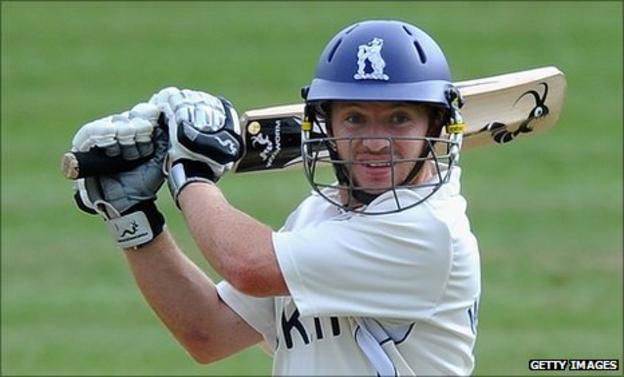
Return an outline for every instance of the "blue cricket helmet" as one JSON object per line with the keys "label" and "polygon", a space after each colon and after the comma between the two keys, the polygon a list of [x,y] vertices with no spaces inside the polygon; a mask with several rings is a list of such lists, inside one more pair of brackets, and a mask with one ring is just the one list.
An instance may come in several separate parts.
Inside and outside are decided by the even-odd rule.
{"label": "blue cricket helmet", "polygon": [[[441,186],[449,181],[451,172],[458,161],[462,137],[461,132],[453,131],[449,137],[440,137],[443,127],[460,122],[461,95],[452,83],[447,61],[440,47],[429,35],[412,25],[399,21],[373,20],[359,22],[340,31],[326,46],[319,60],[315,75],[310,85],[302,90],[302,95],[306,102],[302,124],[302,155],[306,177],[315,191],[330,203],[345,210],[366,214],[383,214],[397,212],[416,206],[431,197]],[[390,135],[382,137],[372,136],[337,138],[332,135],[330,107],[324,106],[335,101],[375,101],[410,102],[426,104],[429,111],[429,127],[425,136],[394,138]],[[391,150],[395,143],[419,142],[422,149],[418,157],[397,160],[393,153],[385,162],[392,168],[392,181],[385,187],[377,187],[373,190],[358,183],[352,173],[353,165],[363,161],[355,161],[352,152],[353,141],[364,139],[386,139]],[[387,192],[391,192],[395,207],[381,210],[368,207],[375,199]],[[432,166],[436,173],[424,183],[419,183],[415,180],[425,164]],[[318,167],[328,165],[333,167],[337,181],[326,181],[318,172]],[[400,164],[413,164],[408,174],[395,183],[395,165]],[[426,190],[408,200],[399,200],[398,190]],[[344,157],[340,155],[337,148],[337,142],[348,142],[349,150]],[[333,189],[346,195],[330,195],[323,189]],[[435,146],[446,145],[446,153],[438,153]]]}
{"label": "blue cricket helmet", "polygon": [[384,20],[371,20],[350,25],[338,33],[326,46],[319,60],[314,78],[308,88],[304,89],[303,93],[307,103],[330,101],[402,101],[432,103],[449,109],[448,90],[453,87],[450,71],[445,57],[440,47],[430,36],[415,26],[400,21]]}

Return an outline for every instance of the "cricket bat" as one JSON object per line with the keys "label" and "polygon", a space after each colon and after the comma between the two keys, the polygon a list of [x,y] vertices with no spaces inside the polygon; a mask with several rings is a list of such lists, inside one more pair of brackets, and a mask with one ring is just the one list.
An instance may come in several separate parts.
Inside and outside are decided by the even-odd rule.
{"label": "cricket bat", "polygon": [[[532,136],[552,127],[556,124],[560,116],[565,97],[566,87],[565,75],[557,68],[551,66],[454,83],[465,101],[461,111],[465,125],[462,151],[493,145],[508,144]],[[301,125],[304,103],[276,106],[245,111],[240,118],[240,123],[245,152],[243,158],[232,168],[235,173],[257,172],[275,170],[301,165]],[[91,151],[89,152],[68,152],[63,157],[61,167],[64,176],[70,180],[97,174],[109,174],[130,169],[138,165],[142,160],[131,162],[117,158],[113,158]]]}

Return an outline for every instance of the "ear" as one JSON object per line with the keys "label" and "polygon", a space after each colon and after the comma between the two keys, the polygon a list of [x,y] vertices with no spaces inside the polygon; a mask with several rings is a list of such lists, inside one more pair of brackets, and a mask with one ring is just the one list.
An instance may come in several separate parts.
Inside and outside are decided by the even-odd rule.
{"label": "ear", "polygon": [[429,124],[427,133],[427,137],[439,137],[441,134],[444,127],[449,121],[449,113],[446,109],[432,106],[429,107],[428,116],[429,117],[428,122]]}
{"label": "ear", "polygon": [[332,106],[330,101],[324,101],[326,102],[321,102],[314,105],[314,116],[316,121],[320,121],[325,123],[326,132],[328,137],[333,137],[333,134],[331,124],[331,110]]}
{"label": "ear", "polygon": [[328,117],[325,121],[325,126],[328,138],[329,137],[334,137],[333,132],[331,125],[331,122],[329,118]]}

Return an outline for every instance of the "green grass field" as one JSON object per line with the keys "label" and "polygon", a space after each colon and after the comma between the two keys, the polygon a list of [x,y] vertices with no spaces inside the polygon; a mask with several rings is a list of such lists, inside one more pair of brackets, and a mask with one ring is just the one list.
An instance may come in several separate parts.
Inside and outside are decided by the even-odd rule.
{"label": "green grass field", "polygon": [[[220,2],[156,3],[2,2],[2,9],[2,135],[2,328],[1,371],[3,375],[214,375],[269,374],[272,360],[256,347],[212,365],[198,365],[187,355],[148,308],[135,285],[121,252],[116,250],[101,221],[78,212],[71,199],[71,184],[60,177],[59,160],[77,128],[87,121],[127,109],[163,87],[173,85],[227,95],[240,110],[298,101],[299,88],[311,78],[317,58],[328,39],[345,25],[367,18],[398,18],[423,27],[444,47],[456,81],[554,64],[567,74],[568,94],[559,125],[540,136],[514,144],[471,152],[463,156],[463,191],[469,202],[469,215],[481,246],[483,287],[475,374],[526,374],[529,358],[619,358],[622,363],[622,261],[623,243],[622,138],[622,2],[317,2]],[[309,190],[300,170],[267,174],[225,177],[221,186],[236,207],[277,228]],[[193,244],[165,188],[158,198],[172,232],[194,260],[217,280]]]}

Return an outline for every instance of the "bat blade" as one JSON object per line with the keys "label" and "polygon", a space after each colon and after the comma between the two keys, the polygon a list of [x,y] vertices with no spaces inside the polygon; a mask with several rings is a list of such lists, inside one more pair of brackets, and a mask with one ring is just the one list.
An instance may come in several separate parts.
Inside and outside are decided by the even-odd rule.
{"label": "bat blade", "polygon": [[461,111],[466,125],[462,150],[467,150],[484,146],[510,143],[516,140],[525,138],[553,127],[557,122],[560,116],[565,98],[566,82],[564,74],[555,67],[545,67],[536,69],[475,80],[460,82],[456,83],[465,100],[465,104]]}

